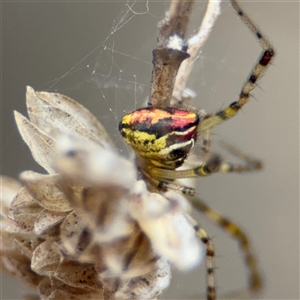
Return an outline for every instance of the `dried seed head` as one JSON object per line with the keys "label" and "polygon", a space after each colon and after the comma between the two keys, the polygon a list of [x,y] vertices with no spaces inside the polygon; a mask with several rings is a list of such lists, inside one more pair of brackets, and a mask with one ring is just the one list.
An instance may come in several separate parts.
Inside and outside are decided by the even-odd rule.
{"label": "dried seed head", "polygon": [[30,149],[34,158],[49,174],[39,174],[32,171],[23,172],[20,177],[23,187],[15,181],[5,178],[4,182],[3,207],[1,222],[2,227],[1,256],[4,269],[20,278],[36,288],[41,299],[59,299],[63,298],[82,299],[111,299],[115,298],[150,299],[155,298],[170,282],[170,264],[184,270],[194,267],[204,255],[192,226],[186,214],[189,207],[184,197],[174,192],[161,194],[148,192],[144,181],[138,179],[135,165],[119,156],[104,130],[91,113],[71,99],[62,95],[43,92],[36,93],[33,89],[28,87],[27,92],[27,104],[30,120],[16,112],[16,120],[20,133]]}

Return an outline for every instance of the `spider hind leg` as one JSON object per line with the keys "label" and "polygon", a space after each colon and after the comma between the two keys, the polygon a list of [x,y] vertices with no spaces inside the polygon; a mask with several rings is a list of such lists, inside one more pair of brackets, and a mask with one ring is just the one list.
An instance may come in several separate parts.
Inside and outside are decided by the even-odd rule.
{"label": "spider hind leg", "polygon": [[188,200],[191,204],[194,207],[217,225],[222,229],[226,231],[231,237],[237,241],[240,250],[244,257],[244,261],[248,272],[248,290],[251,294],[256,293],[260,291],[263,285],[261,276],[258,268],[256,259],[253,253],[251,244],[247,236],[240,227],[228,219],[224,217],[219,213],[209,206],[202,200],[196,197],[187,197]]}
{"label": "spider hind leg", "polygon": [[216,287],[215,283],[214,266],[215,249],[211,239],[208,236],[205,230],[196,225],[194,228],[206,248],[206,277],[207,285],[206,292],[207,300],[215,300],[216,298]]}

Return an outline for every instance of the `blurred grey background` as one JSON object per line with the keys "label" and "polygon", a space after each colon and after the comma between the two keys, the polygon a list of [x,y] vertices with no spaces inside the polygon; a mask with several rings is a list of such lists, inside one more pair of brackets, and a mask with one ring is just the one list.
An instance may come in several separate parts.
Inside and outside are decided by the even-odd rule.
{"label": "blurred grey background", "polygon": [[[19,173],[24,170],[42,171],[32,158],[28,149],[17,132],[13,117],[13,109],[25,114],[25,86],[30,85],[37,90],[57,91],[75,99],[90,109],[105,126],[119,148],[128,156],[128,152],[117,131],[117,125],[122,115],[142,105],[149,90],[151,70],[151,52],[156,44],[156,24],[163,17],[169,1],[150,1],[147,6],[145,1],[140,1],[130,8],[134,1],[66,2],[62,1],[2,2],[2,43],[1,118],[2,122],[1,151],[1,173],[17,178]],[[242,175],[219,175],[197,180],[198,194],[213,207],[239,224],[245,229],[252,241],[266,282],[264,291],[258,299],[299,299],[299,2],[252,1],[243,3],[243,7],[273,43],[278,53],[274,61],[254,92],[254,97],[238,116],[214,130],[213,140],[223,139],[264,160],[265,168],[262,172]],[[255,39],[236,16],[228,2],[223,2],[222,13],[209,40],[203,49],[189,86],[199,94],[191,104],[196,107],[212,112],[237,99],[240,89],[261,51]],[[217,253],[216,267],[218,291],[220,295],[243,288],[246,283],[246,272],[235,242],[203,217],[195,214],[196,218],[213,238]],[[171,287],[160,297],[166,299],[189,299],[203,296],[205,287],[204,266],[187,273],[174,272]],[[19,299],[26,288],[1,273],[1,299]],[[196,29],[203,14],[206,2],[200,1],[195,8],[191,30]]]}

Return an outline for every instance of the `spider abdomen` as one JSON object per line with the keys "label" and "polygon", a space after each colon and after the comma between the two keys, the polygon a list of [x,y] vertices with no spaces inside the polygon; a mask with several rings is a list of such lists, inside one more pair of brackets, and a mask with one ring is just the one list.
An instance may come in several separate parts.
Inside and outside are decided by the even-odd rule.
{"label": "spider abdomen", "polygon": [[199,116],[193,112],[170,107],[163,109],[148,107],[133,111],[129,114],[125,115],[119,125],[119,129],[124,139],[135,151],[139,155],[144,158],[152,160],[162,166],[166,166],[173,168],[180,166],[193,146],[197,138],[197,127],[199,123]]}

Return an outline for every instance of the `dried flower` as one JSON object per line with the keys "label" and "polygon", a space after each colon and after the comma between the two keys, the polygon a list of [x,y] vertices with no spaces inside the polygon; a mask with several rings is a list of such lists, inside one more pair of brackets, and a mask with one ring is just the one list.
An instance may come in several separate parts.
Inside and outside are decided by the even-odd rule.
{"label": "dried flower", "polygon": [[171,265],[182,270],[192,269],[204,255],[203,251],[188,215],[189,206],[185,198],[180,194],[175,192],[157,193],[149,192],[144,181],[139,180],[135,165],[120,156],[102,126],[90,112],[72,99],[56,93],[36,92],[28,86],[27,91],[27,104],[29,120],[17,112],[15,114],[17,125],[24,140],[29,147],[34,158],[49,174],[41,174],[26,170],[20,176],[23,187],[13,179],[2,177],[1,252],[2,265],[5,271],[23,280],[36,290],[41,299],[90,299],[94,298],[101,299],[129,298],[134,299],[153,299],[169,285]]}

